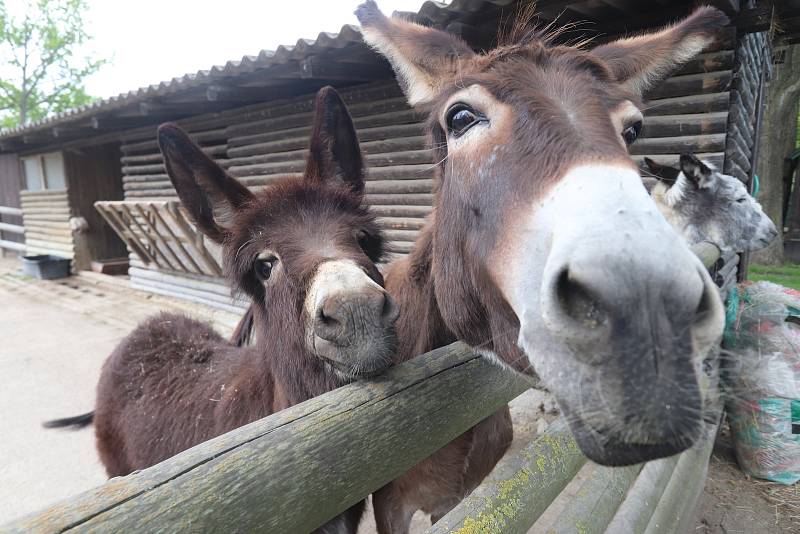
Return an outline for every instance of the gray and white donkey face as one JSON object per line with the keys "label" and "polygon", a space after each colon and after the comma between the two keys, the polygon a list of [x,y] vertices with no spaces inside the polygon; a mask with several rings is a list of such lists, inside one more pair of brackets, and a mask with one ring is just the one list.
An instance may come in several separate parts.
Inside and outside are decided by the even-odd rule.
{"label": "gray and white donkey face", "polygon": [[757,250],[765,247],[776,237],[778,232],[774,224],[763,211],[761,206],[748,192],[744,184],[735,177],[721,173],[711,163],[700,160],[692,154],[682,154],[678,168],[661,165],[645,157],[646,166],[657,181],[650,190],[651,196],[661,212],[674,228],[679,231],[690,245],[709,240],[725,251],[741,252]]}

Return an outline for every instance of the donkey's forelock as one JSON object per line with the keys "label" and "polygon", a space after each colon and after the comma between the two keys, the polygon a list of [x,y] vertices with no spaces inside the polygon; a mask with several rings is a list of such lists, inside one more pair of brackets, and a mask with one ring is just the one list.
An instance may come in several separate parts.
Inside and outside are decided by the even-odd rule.
{"label": "donkey's forelock", "polygon": [[[331,184],[292,177],[284,179],[259,192],[239,215],[226,243],[225,270],[232,285],[252,297],[264,298],[264,287],[252,271],[253,259],[265,249],[281,253],[283,263],[292,266],[287,276],[301,288],[320,261],[337,256],[354,258],[368,270],[373,270],[372,264],[382,261],[385,255],[383,234],[377,223],[374,215],[363,202],[362,196],[343,185]],[[361,242],[353,238],[354,233],[359,233]]]}

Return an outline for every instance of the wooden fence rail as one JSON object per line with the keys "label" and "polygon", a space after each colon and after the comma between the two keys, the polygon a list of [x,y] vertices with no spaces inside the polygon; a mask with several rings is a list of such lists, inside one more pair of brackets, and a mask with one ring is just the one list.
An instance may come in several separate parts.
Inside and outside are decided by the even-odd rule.
{"label": "wooden fence rail", "polygon": [[22,210],[18,208],[9,207],[5,206],[0,206],[0,215],[7,215],[22,216]]}
{"label": "wooden fence rail", "polygon": [[[479,357],[463,344],[457,343],[431,352],[396,367],[377,378],[348,385],[205,442],[155,466],[106,484],[0,528],[1,532],[103,532],[248,531],[291,533],[310,531],[390,481],[535,384]],[[634,532],[674,531],[668,522],[691,511],[703,481],[714,432],[711,427],[708,438],[679,457],[621,469],[597,467],[559,519],[558,532],[604,532],[608,525],[635,525]],[[557,423],[517,454],[504,458],[487,480],[428,532],[524,532],[554,500],[586,461],[564,424]],[[701,252],[707,265],[714,264],[720,252],[704,247]]]}
{"label": "wooden fence rail", "polygon": [[[24,252],[26,248],[25,244],[19,242],[6,240],[2,239],[2,232],[12,233],[22,235],[24,234],[24,228],[23,226],[0,222],[0,249],[12,250],[20,252]],[[0,215],[22,216],[22,209],[4,206],[0,206]]]}

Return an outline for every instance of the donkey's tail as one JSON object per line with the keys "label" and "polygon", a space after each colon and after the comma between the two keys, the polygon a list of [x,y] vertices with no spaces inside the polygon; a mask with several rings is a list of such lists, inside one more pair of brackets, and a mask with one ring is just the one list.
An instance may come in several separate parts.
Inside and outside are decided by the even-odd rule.
{"label": "donkey's tail", "polygon": [[251,339],[254,321],[254,314],[253,307],[251,304],[237,325],[231,337],[231,343],[238,347],[243,347],[249,344]]}
{"label": "donkey's tail", "polygon": [[54,428],[73,427],[73,431],[92,424],[94,416],[94,411],[92,411],[81,415],[48,421],[42,423],[42,426],[46,428]]}

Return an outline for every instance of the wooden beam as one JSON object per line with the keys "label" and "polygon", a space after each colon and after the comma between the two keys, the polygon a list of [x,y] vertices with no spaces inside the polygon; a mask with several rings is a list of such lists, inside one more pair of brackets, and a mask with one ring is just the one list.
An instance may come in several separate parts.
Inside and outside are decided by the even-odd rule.
{"label": "wooden beam", "polygon": [[519,453],[504,457],[483,483],[460,504],[427,531],[430,534],[442,534],[454,532],[500,532],[493,526],[502,524],[506,532],[526,532],[560,493],[586,461],[563,419],[553,423],[545,434],[526,447]]}
{"label": "wooden beam", "polygon": [[262,89],[257,87],[250,87],[246,88],[233,86],[217,85],[211,85],[206,88],[206,99],[211,102],[251,102],[263,100],[266,92]]}
{"label": "wooden beam", "polygon": [[368,64],[356,64],[351,63],[345,66],[339,65],[334,59],[315,56],[311,56],[299,62],[300,73],[300,77],[306,79],[335,80],[341,80],[357,82],[363,82],[381,79],[392,73],[389,67],[384,63],[377,62]]}
{"label": "wooden beam", "polygon": [[10,207],[4,206],[0,206],[0,215],[23,216],[23,210],[19,208]]}
{"label": "wooden beam", "polygon": [[22,243],[0,239],[0,248],[22,252],[26,252],[26,247],[25,243]]}
{"label": "wooden beam", "polygon": [[18,225],[0,222],[0,232],[5,232],[17,234],[22,235],[25,233],[25,227]]}
{"label": "wooden beam", "polygon": [[[160,464],[128,476],[115,478],[102,486],[3,527],[3,531],[70,532],[96,529],[109,532],[150,531],[181,525],[181,529],[215,531],[309,532],[392,480],[516,397],[533,383],[476,355],[463,344],[456,343],[392,368],[376,379],[356,382],[269,416],[192,448]],[[426,417],[408,417],[423,412]]]}

